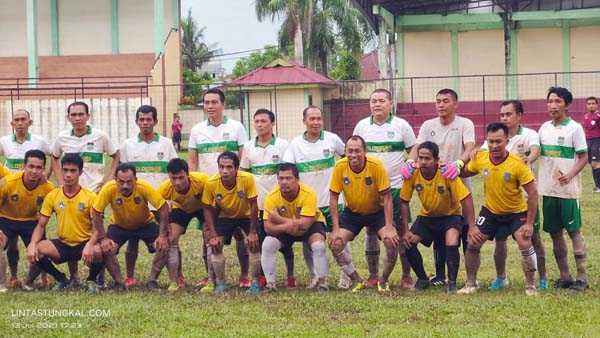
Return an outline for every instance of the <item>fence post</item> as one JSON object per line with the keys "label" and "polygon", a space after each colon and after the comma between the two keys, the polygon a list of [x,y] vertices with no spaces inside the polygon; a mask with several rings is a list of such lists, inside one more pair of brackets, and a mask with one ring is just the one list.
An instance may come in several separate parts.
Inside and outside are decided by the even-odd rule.
{"label": "fence post", "polygon": [[483,103],[483,122],[484,120],[483,126],[484,130],[484,134],[485,136],[486,114],[486,90],[485,79],[485,75],[483,75],[482,78],[482,82],[483,92],[482,90],[483,99],[482,97]]}
{"label": "fence post", "polygon": [[81,90],[82,94],[81,96],[83,100],[84,97],[84,79],[82,76],[81,81]]}
{"label": "fence post", "polygon": [[414,100],[414,90],[413,77],[410,78],[411,96],[411,113],[412,125],[414,131],[415,123],[415,119]]}
{"label": "fence post", "polygon": [[[17,78],[17,99],[20,99],[20,80],[21,79]],[[11,102],[12,100],[12,89],[11,91]]]}

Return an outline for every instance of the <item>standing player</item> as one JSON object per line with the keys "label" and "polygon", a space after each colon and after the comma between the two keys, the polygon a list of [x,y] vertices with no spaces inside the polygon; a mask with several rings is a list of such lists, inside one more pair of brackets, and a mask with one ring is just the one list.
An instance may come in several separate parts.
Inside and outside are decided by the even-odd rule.
{"label": "standing player", "polygon": [[173,147],[177,146],[177,151],[181,151],[181,145],[182,133],[183,125],[180,119],[179,115],[175,115],[174,120],[171,126],[172,132],[172,137]]}
{"label": "standing player", "polygon": [[[402,173],[405,179],[411,177],[414,166],[414,161],[417,157],[417,150],[420,143],[427,141],[435,142],[439,147],[440,162],[444,163],[442,171],[445,178],[455,179],[464,165],[469,161],[471,152],[475,146],[474,124],[468,119],[455,114],[458,107],[458,95],[454,90],[445,88],[439,91],[436,96],[436,109],[438,117],[424,122],[419,131],[415,146],[412,150],[408,160],[402,168]],[[431,279],[432,285],[445,285],[445,251],[444,247],[445,239],[441,238],[434,240],[434,257],[436,269],[436,275]],[[462,232],[463,252],[467,246],[467,225],[463,224]],[[471,190],[470,178],[461,178],[467,189]]]}
{"label": "standing player", "polygon": [[[231,151],[235,153],[241,158],[243,154],[243,146],[248,140],[246,132],[242,124],[225,116],[223,112],[226,106],[224,93],[216,88],[211,88],[205,92],[203,100],[204,112],[208,115],[208,119],[197,124],[191,129],[188,145],[189,153],[189,167],[191,171],[200,171],[212,176],[218,173],[217,157],[224,151]],[[236,241],[236,248],[241,271],[239,285],[243,287],[250,287],[248,276],[249,264],[248,249],[245,244],[245,233],[239,229],[233,234]],[[206,249],[206,241],[203,245],[203,256],[207,256]],[[208,277],[199,284],[203,286],[207,284]]]}
{"label": "standing player", "polygon": [[[393,115],[394,102],[389,91],[385,89],[376,89],[371,93],[369,105],[370,103],[371,116],[359,121],[354,130],[352,135],[360,135],[366,142],[369,156],[377,158],[384,164],[390,180],[394,211],[394,221],[399,230],[402,224],[400,209],[400,190],[404,181],[399,168],[405,160],[404,155],[405,150],[409,153],[415,142],[415,137],[412,127],[403,119]],[[372,287],[377,286],[378,276],[379,254],[380,250],[379,241],[376,233],[372,232],[373,228],[367,228],[365,240],[365,251],[370,275],[365,285]],[[400,255],[403,273],[401,281],[401,285],[406,288],[411,288],[413,284],[410,272],[410,266],[407,261],[404,252],[404,247],[400,247]]]}
{"label": "standing player", "polygon": [[[419,242],[429,247],[435,238],[444,238],[445,242],[446,260],[448,271],[448,292],[457,292],[456,282],[460,260],[459,249],[460,233],[463,222],[462,217],[463,213],[467,218],[466,223],[471,226],[475,226],[473,200],[471,194],[460,180],[449,180],[442,176],[439,161],[439,148],[434,142],[426,141],[419,145],[418,152],[418,167],[411,178],[404,182],[401,192],[401,203],[404,246],[408,247],[407,254],[409,260],[419,279],[415,285],[415,289],[423,289],[429,286],[430,282],[425,272],[421,255],[416,247]],[[409,202],[415,189],[423,205],[409,232],[408,225]]]}
{"label": "standing player", "polygon": [[265,200],[265,214],[263,215],[267,236],[264,241],[261,261],[267,280],[266,289],[271,291],[275,289],[275,276],[277,261],[276,252],[282,248],[287,247],[291,248],[294,242],[300,242],[307,243],[312,250],[313,264],[318,281],[317,287],[319,291],[328,291],[328,283],[329,264],[325,242],[326,234],[325,219],[318,209],[316,192],[311,188],[299,182],[299,173],[295,164],[285,163],[279,166],[277,170],[278,187],[274,188],[267,196]]}
{"label": "standing player", "polygon": [[[526,295],[531,296],[538,295],[535,287],[536,255],[531,239],[538,201],[538,195],[535,180],[529,168],[518,155],[509,152],[506,148],[508,141],[508,128],[504,123],[496,122],[487,126],[486,132],[489,151],[480,151],[462,172],[462,176],[482,175],[484,184],[484,202],[476,224],[469,224],[468,243],[465,258],[467,281],[465,285],[458,293],[466,294],[476,292],[478,288],[477,281],[477,274],[480,264],[480,249],[486,240],[497,238],[507,238],[510,234],[515,239],[521,252],[523,269],[526,279]],[[522,188],[527,194],[527,200],[524,199]]]}
{"label": "standing player", "polygon": [[[42,204],[45,197],[54,187],[52,183],[46,180],[44,172],[46,161],[46,155],[40,150],[30,150],[25,153],[23,171],[8,175],[0,181],[0,230],[6,235],[8,242],[20,236],[26,248],[30,244],[31,238],[39,217],[38,211]],[[27,290],[33,290],[32,282],[41,270],[31,264],[26,282],[22,287]],[[0,272],[3,276],[0,280],[3,280],[6,270],[6,266],[0,266]],[[6,261],[0,260],[4,265]],[[2,250],[7,249],[2,246]]]}
{"label": "standing player", "polygon": [[[19,109],[13,112],[11,123],[14,133],[0,138],[0,156],[6,156],[5,165],[13,174],[23,169],[25,153],[29,150],[36,149],[43,151],[46,155],[50,155],[50,148],[48,143],[40,136],[29,133],[29,129],[33,122],[28,111],[23,109]],[[8,288],[15,288],[21,285],[17,275],[18,270],[19,252],[17,241],[15,237],[8,245],[6,253],[11,276],[8,282]],[[42,285],[47,285],[47,276],[44,272],[42,275]],[[72,269],[70,264],[70,270],[75,274],[71,276],[76,278],[77,270],[76,263]],[[51,165],[47,169],[46,176],[49,180],[52,170]]]}
{"label": "standing player", "polygon": [[[506,148],[508,151],[518,155],[529,167],[532,173],[535,171],[533,165],[540,153],[539,136],[534,130],[524,127],[521,123],[523,112],[523,107],[521,102],[517,100],[509,100],[503,102],[501,106],[500,119],[508,126],[509,132],[509,141]],[[548,282],[545,264],[545,251],[540,232],[539,210],[537,211],[533,230],[532,241],[537,257],[537,267],[540,278],[538,282],[538,290],[544,290],[548,288]],[[506,238],[497,238],[495,247],[494,258],[497,276],[488,289],[496,290],[509,284],[505,271],[507,252],[507,243]],[[480,149],[487,150],[487,142],[485,142]]]}
{"label": "standing player", "polygon": [[[560,278],[556,281],[555,288],[570,288],[576,290],[583,290],[588,287],[586,265],[586,245],[581,230],[582,225],[579,201],[581,194],[581,173],[587,160],[587,151],[584,132],[582,126],[567,116],[568,108],[572,101],[572,95],[567,89],[560,87],[551,87],[548,92],[547,99],[547,107],[552,119],[541,126],[539,132],[541,147],[541,157],[539,167],[539,179],[540,193],[543,198],[543,230],[550,233],[553,243],[554,254],[560,273]],[[567,231],[572,241],[577,271],[577,278],[574,282],[569,272],[568,251],[563,229]]]}
{"label": "standing player", "polygon": [[[205,185],[208,178],[206,174],[198,172],[189,172],[188,164],[185,160],[176,158],[169,161],[167,168],[169,179],[163,182],[157,190],[165,200],[173,201],[173,205],[170,213],[169,222],[169,246],[168,257],[166,263],[171,281],[168,290],[173,291],[178,290],[181,264],[181,253],[179,245],[179,237],[185,233],[190,222],[194,217],[202,224],[204,221],[201,200]],[[161,270],[165,266],[158,266]],[[208,266],[205,261],[205,266]]]}
{"label": "standing player", "polygon": [[[273,129],[275,122],[275,114],[267,109],[258,109],[254,115],[254,125],[257,135],[255,140],[250,140],[245,144],[240,166],[242,170],[252,173],[257,187],[259,215],[259,222],[257,231],[259,236],[259,247],[261,249],[265,236],[263,221],[264,211],[264,201],[268,193],[277,186],[277,177],[276,173],[277,167],[281,162],[285,152],[289,144],[286,140],[276,137],[273,133]],[[286,287],[292,289],[296,287],[296,279],[294,276],[294,253],[291,246],[284,246],[281,250],[284,257],[287,269]]]}
{"label": "standing player", "polygon": [[[303,122],[307,130],[293,139],[285,153],[283,161],[296,164],[300,174],[300,181],[317,191],[317,204],[326,221],[329,232],[332,227],[328,189],[332,172],[335,165],[335,155],[344,155],[344,142],[335,134],[323,130],[324,123],[321,109],[315,106],[309,106],[303,110]],[[317,286],[318,280],[314,271],[312,253],[308,245],[303,245],[304,256],[310,275],[309,289]],[[349,283],[344,283],[345,277],[340,277],[340,285],[347,288]]]}
{"label": "standing player", "polygon": [[600,112],[598,112],[597,98],[592,96],[587,98],[586,103],[587,112],[584,117],[583,127],[584,127],[588,151],[588,161],[591,165],[593,177],[595,185],[592,192],[596,193],[600,192]]}
{"label": "standing player", "polygon": [[[141,132],[136,136],[125,140],[120,151],[120,161],[133,164],[136,168],[136,176],[147,181],[153,188],[157,189],[161,183],[168,179],[167,169],[167,165],[171,159],[179,157],[170,139],[162,136],[155,132],[154,127],[158,124],[157,111],[155,107],[148,105],[141,105],[136,112],[136,124]],[[135,272],[135,266],[138,254],[138,247],[139,241],[128,241],[128,245],[125,252],[126,274],[125,285],[129,287],[137,283],[134,276]],[[158,212],[150,205],[150,209],[158,218]],[[182,275],[179,284],[185,284]]]}
{"label": "standing player", "polygon": [[[389,291],[388,279],[394,268],[398,255],[398,248],[400,241],[397,231],[393,224],[393,206],[389,179],[381,161],[366,156],[367,148],[364,140],[359,136],[353,135],[346,142],[346,157],[337,162],[332,173],[330,188],[330,206],[333,228],[329,240],[329,245],[337,262],[344,272],[352,281],[351,292],[357,292],[363,288],[363,281],[354,267],[350,256],[346,250],[347,242],[351,241],[359,234],[363,227],[372,227],[384,243],[386,254],[384,258],[384,265],[381,277],[378,283],[378,292],[384,292]],[[346,207],[340,216],[337,209],[339,194],[344,193]]]}
{"label": "standing player", "polygon": [[202,198],[204,216],[210,236],[210,244],[212,252],[210,256],[217,282],[214,291],[219,293],[226,291],[225,262],[225,257],[223,253],[223,246],[231,244],[231,239],[236,228],[241,228],[247,235],[248,246],[250,250],[250,265],[252,269],[252,281],[249,292],[254,294],[260,290],[258,280],[260,273],[260,251],[258,247],[258,236],[256,232],[258,212],[256,187],[252,175],[239,170],[239,158],[235,153],[227,151],[220,154],[218,158],[219,174],[212,176],[207,182]]}

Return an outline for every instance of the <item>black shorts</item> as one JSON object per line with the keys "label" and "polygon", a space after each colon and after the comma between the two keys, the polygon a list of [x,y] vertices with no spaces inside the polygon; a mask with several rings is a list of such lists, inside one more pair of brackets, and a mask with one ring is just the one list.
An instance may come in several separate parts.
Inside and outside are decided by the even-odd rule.
{"label": "black shorts", "polygon": [[169,218],[169,223],[174,223],[182,226],[184,230],[183,233],[184,235],[190,222],[193,218],[197,218],[200,224],[204,223],[203,211],[201,209],[192,213],[188,213],[179,208],[175,208],[171,210]]}
{"label": "black shorts", "polygon": [[496,240],[505,241],[509,236],[514,234],[522,225],[526,223],[527,215],[527,211],[519,213],[503,214],[495,214],[483,206],[476,223],[482,233],[488,236],[490,241],[496,239]]}
{"label": "black shorts", "polygon": [[[267,235],[264,229],[264,222],[263,218],[264,212],[265,211],[261,210],[259,212],[259,220],[257,226],[257,232],[259,243],[260,248],[262,248],[262,245]],[[285,256],[293,256],[294,254],[292,246],[285,246],[281,248],[280,247],[279,253],[280,252]]]}
{"label": "black shorts", "polygon": [[231,245],[231,240],[236,228],[240,227],[248,235],[250,228],[250,219],[238,219],[218,218],[216,221],[215,228],[217,235],[224,238],[224,245]]}
{"label": "black shorts", "polygon": [[284,247],[292,247],[293,243],[298,242],[308,242],[309,239],[313,234],[318,233],[322,235],[325,240],[326,236],[326,228],[325,223],[321,222],[315,222],[306,232],[303,236],[294,236],[287,234],[282,234],[271,236],[277,238],[281,242],[282,242]]}
{"label": "black shorts", "polygon": [[81,260],[83,250],[88,241],[83,242],[75,246],[70,246],[58,239],[52,239],[51,241],[56,248],[60,256],[60,259],[54,262],[57,264],[63,263],[69,261],[77,261]]}
{"label": "black shorts", "polygon": [[593,139],[588,139],[586,140],[588,151],[588,164],[592,161],[596,162],[600,162],[600,138],[591,138]]}
{"label": "black shorts", "polygon": [[107,233],[108,238],[112,240],[117,244],[119,248],[126,242],[129,240],[137,241],[141,240],[144,241],[148,249],[149,253],[155,253],[155,248],[153,247],[153,243],[159,235],[159,227],[156,222],[152,222],[147,224],[139,229],[132,230],[123,228],[115,224],[109,225]]}
{"label": "black shorts", "polygon": [[[13,220],[6,218],[0,218],[0,229],[7,237],[9,241],[19,236],[23,241],[25,248],[29,245],[34,230],[37,224],[37,221],[21,221]],[[45,235],[44,235],[42,239],[45,239]],[[1,249],[6,249],[6,247]]]}
{"label": "black shorts", "polygon": [[445,238],[446,232],[450,229],[457,229],[460,234],[463,220],[461,215],[450,215],[452,216],[435,217],[417,216],[417,217],[410,230],[413,233],[421,237],[421,243],[426,246],[429,247],[434,240]]}
{"label": "black shorts", "polygon": [[374,213],[365,215],[353,212],[349,208],[345,208],[341,214],[339,218],[339,224],[340,228],[348,230],[352,232],[355,238],[365,226],[369,227],[373,227],[377,232],[385,226],[385,217],[383,209],[380,210]]}
{"label": "black shorts", "polygon": [[172,138],[173,143],[179,143],[181,142],[182,134],[180,133],[173,133]]}

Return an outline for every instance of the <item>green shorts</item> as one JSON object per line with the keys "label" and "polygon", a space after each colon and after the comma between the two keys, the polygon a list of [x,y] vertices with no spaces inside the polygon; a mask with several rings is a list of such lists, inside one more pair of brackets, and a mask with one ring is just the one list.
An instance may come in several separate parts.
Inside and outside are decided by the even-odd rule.
{"label": "green shorts", "polygon": [[[319,209],[325,218],[326,222],[325,221],[326,227],[326,231],[331,233],[333,225],[330,211],[330,207],[320,207]],[[339,217],[344,209],[344,207],[342,204],[338,204],[338,217]]]}
{"label": "green shorts", "polygon": [[543,196],[543,230],[549,233],[555,233],[565,229],[570,233],[578,231],[581,227],[581,213],[578,199],[570,199],[547,196]]}
{"label": "green shorts", "polygon": [[536,234],[540,232],[540,215],[539,206],[536,211],[535,220],[534,219],[533,229],[533,233],[537,233]]}
{"label": "green shorts", "polygon": [[[402,220],[400,206],[401,205],[400,192],[401,189],[392,188],[391,191],[393,202],[393,220],[397,228],[402,228]],[[410,210],[410,206],[409,205],[408,214],[408,223],[412,223],[412,219]]]}

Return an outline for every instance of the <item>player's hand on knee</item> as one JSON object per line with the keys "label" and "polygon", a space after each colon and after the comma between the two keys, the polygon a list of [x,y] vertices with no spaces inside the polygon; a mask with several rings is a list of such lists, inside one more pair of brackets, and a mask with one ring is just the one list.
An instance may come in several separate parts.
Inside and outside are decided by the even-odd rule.
{"label": "player's hand on knee", "polygon": [[95,258],[95,251],[94,246],[89,245],[89,244],[90,243],[86,244],[82,252],[82,261],[83,259],[84,263],[89,264],[93,263],[93,262]]}
{"label": "player's hand on knee", "polygon": [[156,239],[153,244],[154,248],[160,253],[166,253],[168,250],[168,239],[166,235],[159,235]]}
{"label": "player's hand on knee", "polygon": [[402,235],[402,243],[405,248],[408,249],[412,246],[412,233],[409,231]]}
{"label": "player's hand on knee", "polygon": [[532,237],[533,233],[533,225],[529,223],[526,223],[522,225],[518,231],[519,231],[522,236],[526,239],[530,239]]}
{"label": "player's hand on knee", "polygon": [[108,254],[112,253],[114,249],[116,246],[115,242],[110,239],[105,237],[101,242],[100,245],[103,253]]}
{"label": "player's hand on knee", "polygon": [[331,250],[334,254],[337,254],[342,251],[345,246],[345,242],[339,230],[334,230],[331,234],[328,240],[328,244]]}
{"label": "player's hand on knee", "polygon": [[393,226],[385,226],[382,230],[380,236],[384,243],[384,244],[393,246],[394,248],[398,248],[401,242],[401,239],[396,230]]}
{"label": "player's hand on knee", "polygon": [[32,243],[27,247],[27,257],[28,261],[32,264],[35,264],[39,259],[39,252],[36,245]]}
{"label": "player's hand on knee", "polygon": [[484,242],[485,238],[485,236],[481,232],[477,226],[472,226],[474,227],[469,228],[467,239],[468,244],[478,245]]}
{"label": "player's hand on knee", "polygon": [[250,232],[247,237],[248,243],[248,247],[251,252],[255,253],[260,251],[258,236],[256,231],[252,232]]}
{"label": "player's hand on knee", "polygon": [[218,253],[219,252],[221,252],[223,245],[223,243],[220,237],[215,236],[210,239],[209,244],[214,251]]}
{"label": "player's hand on knee", "polygon": [[416,167],[414,160],[408,160],[404,162],[403,162],[400,167],[400,172],[404,179],[409,179],[413,174]]}

